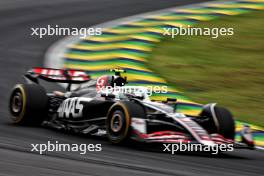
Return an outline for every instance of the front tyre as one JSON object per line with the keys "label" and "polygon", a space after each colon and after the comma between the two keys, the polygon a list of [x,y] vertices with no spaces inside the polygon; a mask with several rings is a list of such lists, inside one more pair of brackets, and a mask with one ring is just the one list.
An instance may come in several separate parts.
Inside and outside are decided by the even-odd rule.
{"label": "front tyre", "polygon": [[207,130],[211,133],[216,133],[220,134],[224,137],[228,139],[234,139],[235,133],[235,123],[233,117],[231,113],[228,109],[221,107],[215,105],[217,104],[208,104],[207,106],[206,104],[201,114],[201,116],[205,116],[209,118],[209,123],[207,126]]}
{"label": "front tyre", "polygon": [[131,119],[132,117],[145,118],[145,113],[144,108],[140,105],[136,103],[132,102],[125,101],[123,102],[118,102],[116,103],[109,109],[106,121],[106,126],[107,136],[110,142],[117,144],[123,143],[129,139],[130,135],[130,127]]}
{"label": "front tyre", "polygon": [[37,84],[17,84],[14,88],[11,94],[9,102],[9,109],[13,123],[23,125],[40,125],[43,121],[47,114],[48,101],[48,97],[44,88],[41,86]]}

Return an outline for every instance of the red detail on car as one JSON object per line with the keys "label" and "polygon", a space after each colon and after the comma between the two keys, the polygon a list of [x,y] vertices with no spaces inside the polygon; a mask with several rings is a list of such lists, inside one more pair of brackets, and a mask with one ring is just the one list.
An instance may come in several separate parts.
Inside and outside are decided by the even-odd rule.
{"label": "red detail on car", "polygon": [[96,86],[96,91],[99,91],[103,89],[104,88],[106,88],[106,86],[110,86],[109,83],[109,76],[105,75],[103,76],[102,76],[97,79]]}
{"label": "red detail on car", "polygon": [[90,80],[89,74],[88,76],[85,71],[81,70],[67,69],[60,69],[46,68],[36,67],[31,70],[33,73],[38,75],[44,77],[54,80],[62,80],[79,81],[86,81]]}

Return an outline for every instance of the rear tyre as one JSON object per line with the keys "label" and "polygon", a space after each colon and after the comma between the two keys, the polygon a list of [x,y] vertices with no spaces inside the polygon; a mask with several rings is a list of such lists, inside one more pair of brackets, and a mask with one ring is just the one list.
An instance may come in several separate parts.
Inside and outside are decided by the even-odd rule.
{"label": "rear tyre", "polygon": [[40,125],[43,121],[47,114],[48,101],[48,97],[44,88],[41,86],[37,84],[17,84],[14,88],[11,94],[9,102],[9,109],[13,123],[23,125]]}
{"label": "rear tyre", "polygon": [[145,113],[144,108],[140,105],[133,102],[129,102],[127,101],[125,102],[118,102],[113,105],[112,106],[109,110],[106,121],[106,126],[107,136],[110,142],[117,144],[125,143],[129,138],[130,136],[130,129],[131,117],[145,118]]}
{"label": "rear tyre", "polygon": [[235,123],[232,115],[230,111],[225,108],[221,107],[215,106],[215,104],[209,104],[205,106],[201,114],[201,116],[205,116],[209,118],[209,124],[206,125],[209,132],[210,133],[216,133],[220,134],[224,137],[228,139],[234,139],[235,133]]}

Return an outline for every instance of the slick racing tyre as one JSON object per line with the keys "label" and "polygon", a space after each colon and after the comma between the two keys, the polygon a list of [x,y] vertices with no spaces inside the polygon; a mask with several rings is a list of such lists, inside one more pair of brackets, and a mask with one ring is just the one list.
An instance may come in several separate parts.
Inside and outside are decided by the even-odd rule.
{"label": "slick racing tyre", "polygon": [[11,118],[12,120],[15,124],[26,125],[40,125],[47,114],[48,100],[45,89],[41,86],[36,84],[17,84],[14,88],[11,94],[9,104],[9,110],[11,114]]}
{"label": "slick racing tyre", "polygon": [[106,121],[106,126],[107,136],[110,142],[117,144],[123,143],[129,139],[130,135],[130,126],[131,118],[134,117],[141,118],[145,118],[145,113],[144,108],[140,105],[136,103],[132,102],[125,101],[123,102],[118,102],[116,103],[109,109]]}
{"label": "slick racing tyre", "polygon": [[201,114],[201,116],[205,116],[205,117],[209,118],[208,124],[206,126],[208,127],[206,127],[210,133],[216,133],[220,134],[224,137],[228,139],[234,139],[235,133],[235,123],[232,115],[230,111],[225,108],[217,106],[214,104],[208,104],[207,106],[206,104]]}

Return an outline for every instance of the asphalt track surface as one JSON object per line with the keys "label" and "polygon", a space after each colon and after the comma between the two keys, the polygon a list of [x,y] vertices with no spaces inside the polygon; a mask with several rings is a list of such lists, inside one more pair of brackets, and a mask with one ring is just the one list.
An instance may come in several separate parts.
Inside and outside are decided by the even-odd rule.
{"label": "asphalt track surface", "polygon": [[[205,154],[180,153],[176,155],[155,151],[145,148],[151,148],[150,146],[142,148],[133,146],[115,146],[102,139],[93,139],[82,136],[77,136],[58,132],[50,129],[17,126],[10,124],[9,115],[7,109],[8,96],[11,89],[14,84],[21,81],[20,76],[28,69],[33,66],[41,66],[43,62],[43,57],[45,52],[50,45],[61,37],[49,37],[42,39],[30,36],[30,27],[39,27],[51,24],[56,24],[67,27],[85,27],[127,16],[174,6],[187,4],[201,1],[197,0],[135,0],[131,1],[125,0],[99,0],[101,1],[83,0],[51,0],[41,1],[25,0],[7,1],[0,3],[0,104],[0,175],[93,175],[127,175],[232,175],[262,175],[264,171],[263,165],[264,161],[264,153],[260,151],[240,150],[216,156]],[[90,152],[81,156],[78,152],[51,152],[46,155],[42,155],[30,152],[32,143],[47,143],[48,140],[55,141],[62,143],[92,144],[101,143],[103,151],[99,152]]]}

